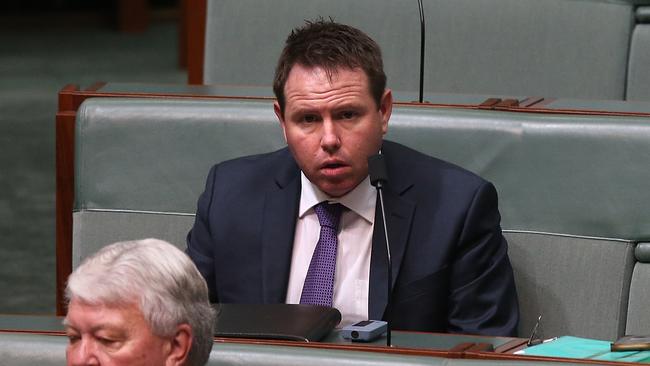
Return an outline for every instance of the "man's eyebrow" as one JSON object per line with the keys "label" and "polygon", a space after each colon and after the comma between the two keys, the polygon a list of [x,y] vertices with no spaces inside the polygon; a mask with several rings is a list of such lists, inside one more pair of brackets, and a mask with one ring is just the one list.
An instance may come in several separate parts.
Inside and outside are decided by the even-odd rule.
{"label": "man's eyebrow", "polygon": [[320,114],[318,110],[313,108],[299,108],[301,107],[290,110],[286,110],[285,113],[289,116],[296,117],[294,116],[313,115],[318,115]]}
{"label": "man's eyebrow", "polygon": [[347,109],[356,109],[365,108],[365,106],[363,103],[355,102],[343,102],[333,107],[334,110]]}

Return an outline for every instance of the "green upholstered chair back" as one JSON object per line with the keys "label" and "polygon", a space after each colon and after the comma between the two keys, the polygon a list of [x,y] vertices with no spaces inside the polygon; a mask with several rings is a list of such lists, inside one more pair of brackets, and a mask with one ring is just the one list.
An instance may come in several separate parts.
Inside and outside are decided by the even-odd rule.
{"label": "green upholstered chair back", "polygon": [[631,40],[628,71],[626,100],[641,100],[650,101],[650,6],[642,6],[637,8],[636,15],[636,24],[634,28]]}
{"label": "green upholstered chair back", "polygon": [[[426,25],[426,43],[424,88],[427,93],[463,93],[501,95],[532,95],[564,98],[625,99],[630,42],[636,17],[635,8],[638,4],[649,4],[648,0],[482,0],[423,0]],[[390,87],[396,90],[415,93],[419,90],[420,18],[417,1],[371,0],[342,1],[286,0],[265,1],[247,0],[208,1],[204,66],[204,83],[267,86],[271,85],[274,68],[285,40],[291,29],[320,16],[358,27],[375,39],[382,49]],[[630,95],[638,99],[650,100],[646,83],[650,68],[647,57],[650,52],[647,29],[637,27],[634,31],[633,59],[630,63]]]}
{"label": "green upholstered chair back", "polygon": [[[494,182],[499,193],[503,228],[508,241],[522,307],[521,334],[528,334],[539,314],[543,314],[542,335],[568,334],[611,340],[625,332],[630,284],[635,261],[634,250],[637,242],[650,240],[650,209],[647,183],[650,179],[650,124],[647,118],[556,115],[438,108],[400,105],[395,107],[389,126],[388,138],[465,167]],[[73,266],[77,266],[84,257],[110,242],[145,237],[159,237],[184,248],[185,235],[192,225],[195,206],[210,166],[225,159],[277,149],[285,144],[270,101],[220,100],[122,99],[88,99],[79,109],[76,128],[75,199],[73,238]]]}

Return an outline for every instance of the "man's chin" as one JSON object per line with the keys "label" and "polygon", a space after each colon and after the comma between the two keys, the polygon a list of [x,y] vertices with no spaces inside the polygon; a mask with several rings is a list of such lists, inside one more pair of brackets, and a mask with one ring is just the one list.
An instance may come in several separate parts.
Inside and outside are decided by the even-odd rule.
{"label": "man's chin", "polygon": [[346,181],[335,183],[327,182],[317,187],[329,196],[337,198],[343,196],[351,191],[355,188],[357,184],[353,184],[352,182]]}

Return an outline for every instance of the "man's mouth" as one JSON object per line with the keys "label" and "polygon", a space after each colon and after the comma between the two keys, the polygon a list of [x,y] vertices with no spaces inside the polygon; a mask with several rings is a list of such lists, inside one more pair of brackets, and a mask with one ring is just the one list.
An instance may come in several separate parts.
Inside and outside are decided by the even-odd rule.
{"label": "man's mouth", "polygon": [[328,175],[337,175],[341,173],[343,169],[347,167],[347,165],[341,162],[337,161],[332,161],[334,162],[328,162],[322,165],[320,169],[323,174]]}
{"label": "man's mouth", "polygon": [[324,167],[326,169],[335,169],[341,167],[345,166],[344,165],[340,163],[328,163],[330,164],[325,164]]}

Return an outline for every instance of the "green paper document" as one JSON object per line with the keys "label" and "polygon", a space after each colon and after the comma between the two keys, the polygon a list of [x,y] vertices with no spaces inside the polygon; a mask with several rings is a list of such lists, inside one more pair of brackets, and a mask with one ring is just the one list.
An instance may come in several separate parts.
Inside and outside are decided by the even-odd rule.
{"label": "green paper document", "polygon": [[570,336],[562,336],[555,340],[521,350],[519,353],[526,355],[586,359],[609,361],[638,362],[650,363],[650,351],[610,352],[610,346],[611,342]]}

